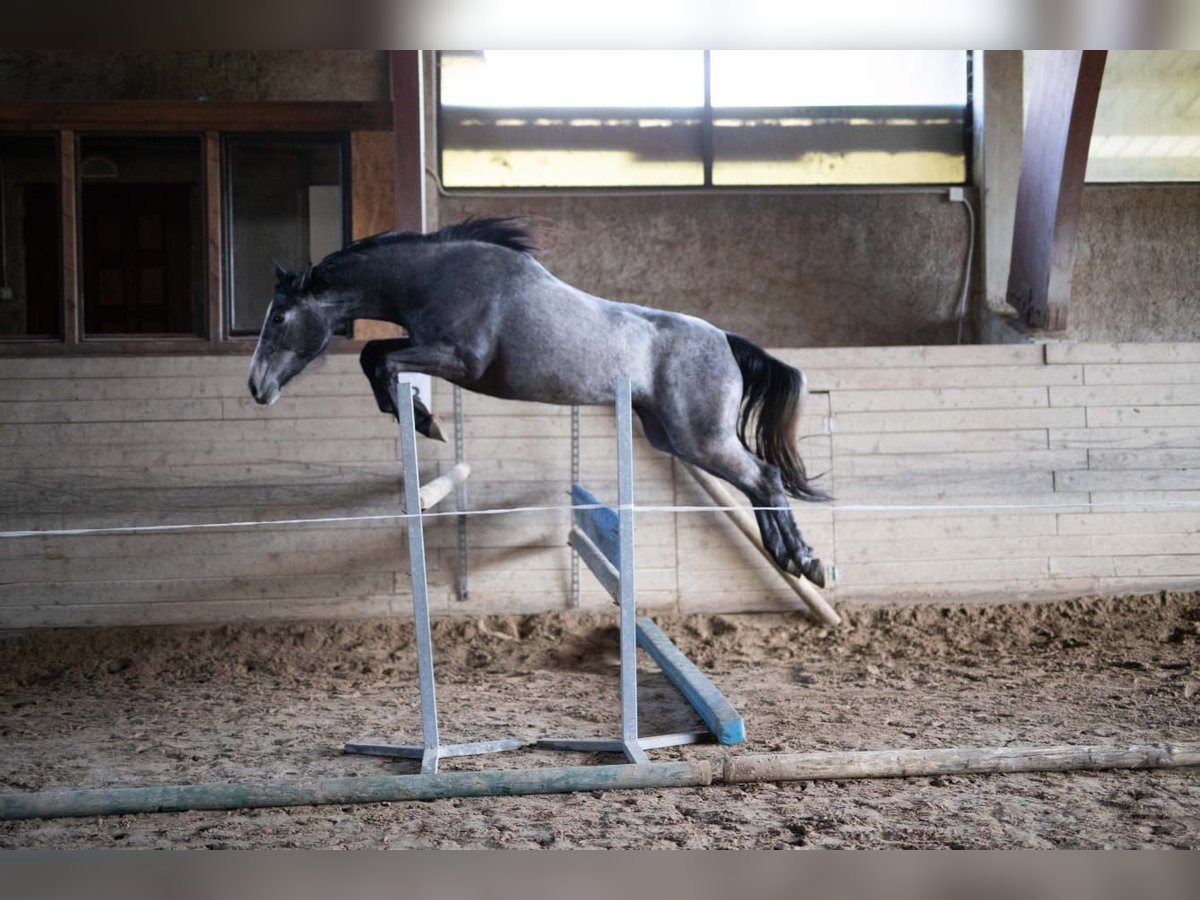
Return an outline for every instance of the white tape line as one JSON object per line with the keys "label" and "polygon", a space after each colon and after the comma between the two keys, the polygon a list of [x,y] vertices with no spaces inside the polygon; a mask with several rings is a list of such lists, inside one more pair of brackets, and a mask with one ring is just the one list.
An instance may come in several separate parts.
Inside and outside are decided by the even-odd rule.
{"label": "white tape line", "polygon": [[[400,521],[410,518],[406,513],[350,516],[338,516],[223,522],[188,523],[0,531],[0,538],[56,537],[164,532],[194,530],[294,526],[367,522]],[[858,504],[826,505],[817,508],[839,512],[901,512],[1038,511],[1050,513],[1102,509],[1117,509],[1146,511],[1200,508],[1200,499],[1156,502],[1120,501],[1054,504]],[[526,506],[461,511],[436,511],[423,513],[422,518],[490,516],[574,511],[605,508],[606,504],[582,504],[578,505]],[[713,506],[674,506],[636,505],[629,508],[638,514],[723,513],[731,510],[752,511],[795,510],[791,507]]]}

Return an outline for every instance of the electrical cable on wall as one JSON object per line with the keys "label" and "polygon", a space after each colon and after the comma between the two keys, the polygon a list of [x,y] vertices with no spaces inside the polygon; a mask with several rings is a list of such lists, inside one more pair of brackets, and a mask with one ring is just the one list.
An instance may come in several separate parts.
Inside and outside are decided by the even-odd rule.
{"label": "electrical cable on wall", "polygon": [[975,243],[976,223],[974,211],[962,188],[951,188],[948,195],[949,201],[961,203],[965,208],[967,213],[969,226],[967,252],[962,281],[962,287],[957,309],[957,326],[956,345],[962,345],[963,330],[971,281],[972,272],[973,252]]}

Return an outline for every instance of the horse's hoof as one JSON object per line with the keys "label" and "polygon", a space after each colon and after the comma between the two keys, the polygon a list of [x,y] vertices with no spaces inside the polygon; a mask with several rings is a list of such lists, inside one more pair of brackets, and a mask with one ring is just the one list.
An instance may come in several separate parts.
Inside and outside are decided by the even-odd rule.
{"label": "horse's hoof", "polygon": [[448,439],[443,431],[437,416],[430,416],[426,436],[433,440],[444,442],[448,442]]}
{"label": "horse's hoof", "polygon": [[825,566],[821,560],[815,558],[811,558],[801,563],[801,568],[802,574],[818,588],[824,588],[826,585],[826,579]]}

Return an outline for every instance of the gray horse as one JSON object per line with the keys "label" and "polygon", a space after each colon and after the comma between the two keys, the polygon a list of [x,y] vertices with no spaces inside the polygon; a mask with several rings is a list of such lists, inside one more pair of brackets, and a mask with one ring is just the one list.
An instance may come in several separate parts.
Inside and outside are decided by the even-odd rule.
{"label": "gray horse", "polygon": [[[633,404],[650,444],[733,484],[752,501],[764,546],[781,569],[824,585],[824,567],[803,539],[788,506],[787,495],[809,501],[829,498],[810,484],[796,446],[801,405],[806,389],[804,375],[745,339],[690,316],[601,299],[561,282],[534,259],[531,235],[520,218],[477,218],[430,233],[386,233],[362,239],[297,273],[277,267],[278,281],[250,367],[249,392],[261,405],[275,402],[283,386],[326,349],[335,328],[357,318],[383,319],[405,327],[409,337],[367,343],[360,358],[381,411],[395,414],[392,392],[397,372],[425,373],[489,396],[567,405],[611,404],[619,375],[631,379]],[[436,422],[426,413],[419,415],[418,431],[436,437]]]}

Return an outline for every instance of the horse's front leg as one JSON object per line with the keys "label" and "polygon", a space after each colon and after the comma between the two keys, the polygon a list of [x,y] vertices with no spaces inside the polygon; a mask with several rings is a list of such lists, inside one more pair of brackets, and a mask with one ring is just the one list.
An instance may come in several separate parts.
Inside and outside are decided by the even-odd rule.
{"label": "horse's front leg", "polygon": [[[394,393],[397,375],[406,372],[426,374],[451,380],[461,379],[468,369],[453,347],[448,345],[414,345],[408,337],[367,342],[360,355],[360,363],[371,385],[381,412],[398,417]],[[419,433],[436,440],[445,441],[446,437],[437,418],[430,413],[419,397],[414,401],[415,427]]]}

